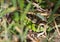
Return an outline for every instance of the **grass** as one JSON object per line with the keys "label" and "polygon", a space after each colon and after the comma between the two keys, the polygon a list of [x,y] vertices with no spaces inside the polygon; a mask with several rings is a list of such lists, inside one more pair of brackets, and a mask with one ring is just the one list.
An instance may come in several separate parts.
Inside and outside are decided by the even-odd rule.
{"label": "grass", "polygon": [[[35,0],[36,3],[37,1],[39,4],[36,4],[33,3],[34,1],[31,1],[28,2],[24,0],[1,0],[0,3],[0,42],[23,42],[27,42],[26,38],[27,39],[28,32],[29,30],[33,30],[35,33],[40,32],[41,32],[41,31],[45,33],[45,35],[43,34],[41,35],[44,35],[46,39],[46,42],[53,42],[53,40],[52,40],[54,37],[55,36],[58,34],[60,34],[59,31],[58,24],[57,26],[56,20],[55,22],[56,16],[55,18],[53,14],[55,14],[55,13],[58,9],[60,4],[60,2],[59,4],[60,0],[58,0],[58,1],[50,15],[48,19],[45,17],[41,15],[40,16],[41,12],[35,12],[35,10],[34,5],[35,5],[39,6],[39,5],[40,4],[42,3],[45,1],[43,0],[42,0],[38,1],[40,0]],[[38,18],[41,19],[44,24],[45,25],[38,24],[38,25],[32,22],[32,21],[33,19],[34,21],[34,18],[32,18],[32,20],[31,20],[27,20],[30,18],[27,19],[27,16],[26,16],[29,11],[30,13],[30,11],[34,13],[35,13],[36,17],[34,17],[38,19],[36,20],[39,24],[40,19],[39,21]],[[32,40],[31,38],[31,37],[29,38],[34,42],[36,39],[35,37],[36,36],[32,37],[32,38],[35,38],[35,39]],[[42,8],[44,6],[45,9],[45,5],[43,4],[42,5],[40,5]],[[54,29],[55,30],[53,34],[53,31],[52,33],[50,32]],[[53,23],[51,26],[52,21],[54,22],[54,26]],[[35,6],[37,9],[38,7]],[[45,20],[46,18],[46,22]],[[38,42],[37,40],[36,42]],[[33,8],[33,9],[32,10],[32,8]],[[33,16],[34,16],[34,15],[33,14]],[[30,34],[30,33],[29,32],[29,34]],[[39,38],[38,37],[38,39],[39,39]],[[20,40],[21,41],[19,41],[19,40]]]}

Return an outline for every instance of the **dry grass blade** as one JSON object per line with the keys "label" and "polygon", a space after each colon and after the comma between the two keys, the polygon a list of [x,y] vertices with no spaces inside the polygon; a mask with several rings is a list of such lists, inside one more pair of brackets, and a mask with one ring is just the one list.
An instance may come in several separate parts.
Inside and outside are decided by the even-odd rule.
{"label": "dry grass blade", "polygon": [[22,34],[22,30],[19,29],[19,27],[15,26],[16,31]]}
{"label": "dry grass blade", "polygon": [[60,34],[56,21],[54,21],[56,29],[58,33],[59,36]]}
{"label": "dry grass blade", "polygon": [[[45,12],[46,13],[39,13],[43,16],[47,16],[46,17],[50,16],[50,14]],[[26,14],[30,14],[35,15],[35,13],[33,12],[29,12]],[[55,14],[52,16],[60,16],[60,14]]]}
{"label": "dry grass blade", "polygon": [[[42,10],[45,11],[47,11],[42,8],[37,4],[33,2],[32,5],[33,5],[38,9],[42,11]],[[31,3],[29,2],[31,1],[27,0],[28,3]]]}

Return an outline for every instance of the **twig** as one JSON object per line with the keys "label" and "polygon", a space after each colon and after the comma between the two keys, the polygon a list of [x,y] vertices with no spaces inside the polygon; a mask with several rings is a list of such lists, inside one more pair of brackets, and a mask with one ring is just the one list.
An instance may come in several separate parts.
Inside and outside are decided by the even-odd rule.
{"label": "twig", "polygon": [[[38,9],[42,11],[47,11],[42,8],[37,4],[33,2],[32,5],[33,5]],[[28,3],[31,3],[29,2],[31,1],[27,0]]]}
{"label": "twig", "polygon": [[56,21],[54,21],[56,29],[58,33],[59,36],[60,34]]}
{"label": "twig", "polygon": [[55,36],[51,36],[48,40],[49,41]]}
{"label": "twig", "polygon": [[[46,17],[50,15],[51,14],[45,13],[39,13],[43,16],[47,16]],[[29,12],[26,14],[30,14],[35,15],[35,13],[33,12]],[[54,16],[60,16],[60,14],[54,14]]]}

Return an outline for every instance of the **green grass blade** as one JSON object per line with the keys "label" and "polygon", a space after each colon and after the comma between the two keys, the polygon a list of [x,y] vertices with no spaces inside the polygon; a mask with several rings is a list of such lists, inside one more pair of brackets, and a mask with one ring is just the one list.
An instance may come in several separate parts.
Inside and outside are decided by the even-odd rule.
{"label": "green grass blade", "polygon": [[52,10],[50,17],[49,15],[48,23],[51,23],[55,18],[53,15],[57,10],[59,8],[60,4],[60,0],[58,0],[57,4],[55,6],[53,12]]}
{"label": "green grass blade", "polygon": [[14,7],[15,6],[16,8],[17,5],[16,0],[11,0]]}
{"label": "green grass blade", "polygon": [[14,7],[10,7],[12,8],[9,8],[0,13],[0,17],[2,17],[6,14],[14,11],[17,9]]}
{"label": "green grass blade", "polygon": [[31,6],[31,3],[29,3],[26,8],[25,10],[21,15],[21,20],[23,21],[26,17],[26,15],[29,10]]}
{"label": "green grass blade", "polygon": [[24,0],[18,0],[18,3],[21,10],[23,10],[24,6]]}

